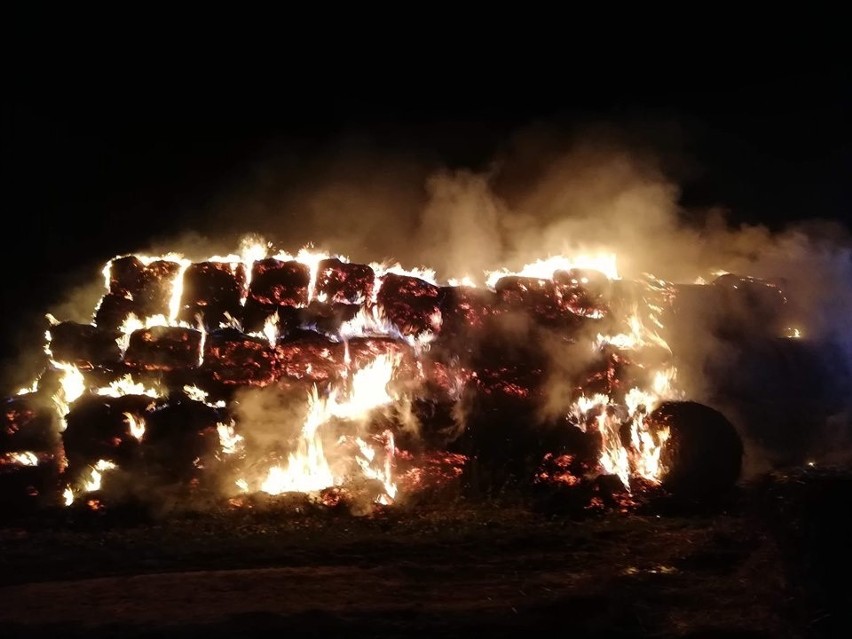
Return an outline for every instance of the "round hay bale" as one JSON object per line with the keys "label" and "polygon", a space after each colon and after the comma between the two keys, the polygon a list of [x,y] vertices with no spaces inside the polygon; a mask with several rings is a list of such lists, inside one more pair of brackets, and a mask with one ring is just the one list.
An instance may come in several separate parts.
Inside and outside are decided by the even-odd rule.
{"label": "round hay bale", "polygon": [[661,454],[661,461],[664,469],[663,486],[675,494],[707,495],[731,489],[740,476],[743,452],[742,442],[735,428],[725,416],[710,407],[694,402],[664,402],[648,416],[648,423],[654,432],[669,428],[669,436],[664,445]]}

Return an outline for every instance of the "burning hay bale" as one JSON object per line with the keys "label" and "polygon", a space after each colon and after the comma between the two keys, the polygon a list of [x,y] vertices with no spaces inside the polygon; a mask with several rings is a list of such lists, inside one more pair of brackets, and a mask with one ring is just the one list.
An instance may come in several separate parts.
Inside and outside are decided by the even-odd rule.
{"label": "burning hay bale", "polygon": [[[8,400],[0,434],[0,455],[51,455],[58,447],[58,425],[68,424],[61,437],[69,465],[61,481],[83,504],[127,496],[140,500],[145,487],[167,487],[181,494],[202,487],[217,495],[310,492],[329,502],[366,499],[386,505],[396,499],[395,473],[409,490],[433,490],[463,483],[485,493],[505,487],[556,486],[584,509],[622,507],[633,493],[664,480],[671,491],[698,493],[724,489],[737,480],[742,447],[723,416],[697,404],[658,402],[680,395],[667,386],[675,371],[659,315],[672,310],[670,285],[659,280],[629,284],[561,258],[488,275],[489,288],[436,285],[425,272],[374,268],[303,250],[294,258],[248,249],[242,258],[213,258],[192,264],[181,258],[120,257],[110,263],[108,289],[95,312],[95,326],[63,322],[51,327],[51,363],[30,394]],[[702,302],[719,307],[718,318],[767,293],[761,283],[728,279],[701,288]],[[59,472],[61,457],[44,462]],[[752,320],[760,323],[769,317],[759,310]]]}
{"label": "burning hay bale", "polygon": [[442,321],[441,334],[442,338],[459,338],[468,339],[477,336],[481,337],[484,331],[497,303],[497,295],[488,289],[482,289],[466,286],[442,287],[440,309]]}
{"label": "burning hay bale", "polygon": [[348,345],[351,362],[355,368],[359,368],[374,360],[379,356],[388,355],[404,357],[413,357],[409,346],[403,342],[387,337],[359,337],[348,340]]}
{"label": "burning hay bale", "polygon": [[251,280],[249,291],[249,298],[255,302],[266,307],[275,308],[282,306],[302,307],[308,305],[308,290],[310,282],[310,271],[309,267],[295,260],[284,261],[273,258],[267,258],[254,262],[252,267]]}
{"label": "burning hay bale", "polygon": [[57,501],[59,483],[56,468],[51,459],[41,458],[34,455],[25,458],[0,455],[0,508],[6,515],[17,510],[28,510],[40,503],[49,503]]}
{"label": "burning hay bale", "polygon": [[391,273],[383,276],[381,286],[377,295],[377,301],[384,314],[400,331],[403,335],[416,335],[428,332],[437,332],[441,329],[440,291],[439,287],[416,277]]}
{"label": "burning hay bale", "polygon": [[138,453],[139,440],[142,434],[138,429],[140,421],[156,404],[156,400],[144,395],[127,395],[116,398],[88,395],[77,400],[66,417],[67,429],[61,434],[69,466],[68,473],[76,482],[85,472],[86,468],[101,460],[120,465],[132,462]]}
{"label": "burning hay bale", "polygon": [[109,272],[109,293],[114,296],[130,298],[133,302],[133,311],[139,318],[159,314],[165,315],[169,314],[174,283],[182,268],[179,262],[161,259],[152,261],[146,265],[143,261],[134,256],[126,256],[111,260]]}
{"label": "burning hay bale", "polygon": [[117,331],[122,325],[130,314],[136,312],[136,306],[133,300],[122,295],[118,295],[107,293],[101,299],[95,312],[94,323],[100,328],[110,331]]}
{"label": "burning hay bale", "polygon": [[202,315],[206,330],[215,330],[225,320],[226,316],[239,317],[241,309],[241,300],[243,296],[246,282],[246,273],[244,265],[218,262],[202,262],[189,265],[183,275],[181,306],[179,318],[193,324],[197,316]]}
{"label": "burning hay bale", "polygon": [[777,284],[753,278],[745,278],[726,273],[715,280],[711,285],[681,284],[674,286],[675,296],[664,322],[671,327],[672,345],[687,350],[697,334],[709,333],[717,337],[738,345],[751,339],[783,336],[787,321],[786,312],[787,301],[782,290]]}
{"label": "burning hay bale", "polygon": [[668,432],[668,437],[663,446],[660,459],[664,471],[663,486],[675,493],[694,495],[707,495],[728,490],[736,483],[740,476],[743,452],[742,442],[734,426],[719,412],[702,404],[686,401],[686,402],[664,402],[647,417],[647,422],[652,432]]}
{"label": "burning hay bale", "polygon": [[202,333],[197,330],[180,327],[154,326],[156,327],[136,330],[131,334],[124,361],[129,367],[149,371],[168,371],[198,367],[201,357]]}
{"label": "burning hay bale", "polygon": [[363,307],[356,304],[338,303],[328,303],[312,301],[306,309],[297,309],[304,311],[299,318],[300,326],[310,327],[321,333],[332,335],[337,335],[344,323],[352,321]]}
{"label": "burning hay bale", "polygon": [[606,275],[597,270],[573,268],[569,270],[557,270],[553,276],[553,280],[559,287],[559,293],[562,300],[562,306],[577,315],[585,317],[602,317],[608,313],[608,301],[611,295],[612,282]]}
{"label": "burning hay bale", "polygon": [[51,339],[49,345],[52,356],[56,361],[69,363],[81,368],[90,369],[96,366],[111,365],[117,364],[121,358],[120,350],[116,340],[119,336],[119,332],[103,329],[87,324],[81,324],[73,322],[62,322],[51,327],[50,332]]}
{"label": "burning hay bale", "polygon": [[495,288],[499,302],[498,307],[499,312],[512,312],[525,314],[544,326],[565,327],[577,327],[581,321],[576,314],[563,303],[558,286],[552,280],[529,277],[515,276],[504,276],[497,281]]}
{"label": "burning hay bale", "polygon": [[140,453],[146,476],[152,481],[163,483],[187,482],[194,478],[202,468],[213,460],[220,444],[216,426],[226,418],[222,411],[184,396],[171,397],[167,404],[157,408],[146,415],[145,430],[140,442]]}
{"label": "burning hay bale", "polygon": [[725,273],[712,282],[712,286],[719,291],[718,299],[724,319],[717,329],[722,337],[741,337],[751,335],[781,334],[784,327],[784,312],[787,301],[782,289],[776,283],[749,277],[743,277]]}
{"label": "burning hay bale", "polygon": [[636,386],[645,387],[638,379],[646,371],[634,363],[629,353],[611,346],[605,346],[595,353],[595,356],[585,368],[583,372],[577,375],[578,384],[577,389],[587,396],[598,394],[609,396],[621,395],[629,389]]}
{"label": "burning hay bale", "polygon": [[363,303],[371,298],[375,281],[375,275],[373,269],[368,265],[343,262],[336,258],[329,258],[320,261],[318,265],[315,289],[315,298],[329,303],[358,305]]}
{"label": "burning hay bale", "polygon": [[52,413],[45,403],[42,397],[34,393],[28,393],[4,400],[0,414],[0,453],[16,453],[29,451],[38,452],[47,452],[53,450],[57,441],[57,436]]}
{"label": "burning hay bale", "polygon": [[312,331],[299,331],[289,335],[278,342],[275,348],[276,367],[278,376],[293,379],[307,379],[317,382],[325,382],[339,377],[344,369],[344,349],[343,344],[337,343],[324,336]]}
{"label": "burning hay bale", "polygon": [[232,385],[266,386],[276,378],[276,360],[274,351],[266,339],[248,336],[235,329],[227,328],[210,333],[205,342],[203,364],[203,370],[211,375],[216,382]]}

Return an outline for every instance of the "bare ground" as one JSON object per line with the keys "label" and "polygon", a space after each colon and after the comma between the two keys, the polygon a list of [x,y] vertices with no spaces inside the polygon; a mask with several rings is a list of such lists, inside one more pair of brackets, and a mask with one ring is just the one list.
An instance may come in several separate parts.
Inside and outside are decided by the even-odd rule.
{"label": "bare ground", "polygon": [[514,636],[531,632],[587,637],[830,637],[847,625],[849,587],[834,581],[845,574],[852,537],[849,514],[852,485],[848,474],[799,473],[773,476],[743,487],[733,498],[708,510],[662,502],[640,514],[613,513],[576,519],[513,500],[411,504],[357,518],[346,512],[274,502],[238,509],[224,507],[204,514],[185,513],[155,520],[115,511],[103,514],[67,511],[21,516],[0,526],[0,620],[3,637],[255,636],[264,631],[290,636]]}

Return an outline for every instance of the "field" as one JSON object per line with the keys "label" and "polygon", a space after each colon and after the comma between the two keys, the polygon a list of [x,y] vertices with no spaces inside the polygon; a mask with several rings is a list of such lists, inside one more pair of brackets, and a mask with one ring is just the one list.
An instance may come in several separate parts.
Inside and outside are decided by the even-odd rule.
{"label": "field", "polygon": [[508,637],[530,632],[598,637],[832,637],[846,627],[850,601],[847,577],[850,557],[852,474],[837,470],[806,469],[768,475],[741,486],[734,495],[713,506],[659,500],[634,513],[568,514],[508,495],[485,500],[402,505],[360,516],[291,499],[260,500],[239,508],[223,505],[211,512],[154,517],[135,511],[108,510],[97,514],[74,509],[17,516],[0,526],[0,617],[4,637],[256,636],[260,632],[279,632],[285,636],[369,636],[386,637],[471,636]]}

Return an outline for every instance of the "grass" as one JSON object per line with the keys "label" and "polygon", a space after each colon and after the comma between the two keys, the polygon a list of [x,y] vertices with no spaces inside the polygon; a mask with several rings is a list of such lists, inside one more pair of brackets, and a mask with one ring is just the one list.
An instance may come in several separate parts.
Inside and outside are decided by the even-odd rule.
{"label": "grass", "polygon": [[221,507],[204,513],[182,513],[158,520],[119,512],[54,511],[20,519],[0,529],[0,621],[12,636],[156,636],[233,636],[242,632],[285,632],[290,636],[510,636],[549,629],[574,636],[617,637],[828,637],[844,623],[844,585],[831,585],[849,554],[843,542],[852,531],[843,504],[852,496],[848,474],[797,474],[770,476],[742,488],[733,499],[704,510],[657,502],[640,513],[606,513],[579,518],[543,512],[511,497],[478,501],[425,502],[384,509],[362,517],[292,499],[255,501],[250,508]]}

